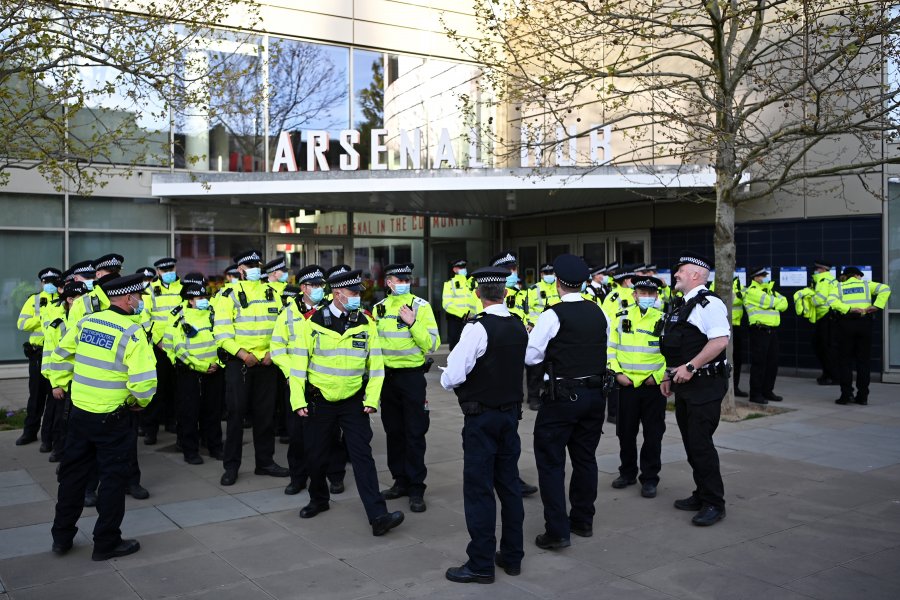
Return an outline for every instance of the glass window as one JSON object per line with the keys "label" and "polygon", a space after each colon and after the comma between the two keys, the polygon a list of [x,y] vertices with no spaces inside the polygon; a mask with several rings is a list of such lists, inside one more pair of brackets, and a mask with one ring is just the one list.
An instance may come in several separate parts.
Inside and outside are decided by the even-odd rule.
{"label": "glass window", "polygon": [[95,232],[85,232],[83,233],[70,233],[69,242],[69,255],[72,263],[94,259],[108,253],[116,252],[123,255],[125,259],[123,273],[133,273],[139,268],[152,265],[156,260],[170,255],[169,245],[170,237],[166,234],[134,234]]}
{"label": "glass window", "polygon": [[[885,283],[891,286],[891,289],[900,291],[900,178],[891,177],[888,184],[888,266],[887,271],[889,280]],[[900,293],[893,293],[889,299],[889,309],[900,309]]]}
{"label": "glass window", "polygon": [[159,204],[158,200],[153,198],[110,198],[70,196],[69,202],[70,218],[70,227],[88,229],[156,230],[169,230],[169,215],[168,206]]}
{"label": "glass window", "polygon": [[339,169],[339,157],[342,152],[338,133],[350,127],[350,93],[349,70],[350,52],[348,48],[275,38],[269,38],[269,109],[270,161],[274,159],[279,137],[282,132],[290,132],[295,159],[300,170],[320,170],[319,166],[309,165],[307,151],[307,131],[324,131],[329,134],[324,155],[330,168]]}
{"label": "glass window", "polygon": [[243,232],[261,232],[263,226],[262,209],[258,207],[248,207],[225,205],[216,205],[211,203],[204,205],[179,205],[173,207],[176,230],[218,232],[226,231]]}
{"label": "glass window", "polygon": [[268,212],[269,216],[268,223],[268,232],[288,234],[342,235],[347,235],[347,213],[342,211],[315,210],[299,208],[271,208]]}
{"label": "glass window", "polygon": [[402,215],[395,215],[380,213],[353,213],[353,235],[382,235],[396,237],[423,237],[426,217],[422,216]]}
{"label": "glass window", "polygon": [[265,108],[262,90],[263,67],[261,42],[258,37],[241,35],[228,32],[211,32],[206,40],[207,47],[187,52],[180,61],[181,77],[189,86],[188,90],[197,102],[192,106],[175,107],[173,111],[175,148],[175,167],[196,170],[243,172],[265,171],[264,156],[264,134]]}
{"label": "glass window", "polygon": [[360,163],[362,169],[367,169],[370,162],[371,130],[384,127],[384,54],[365,50],[353,50],[353,108],[352,121],[354,128],[360,131]]}
{"label": "glass window", "polygon": [[0,194],[0,224],[5,227],[64,227],[64,196],[21,194]]}
{"label": "glass window", "polygon": [[0,276],[0,361],[25,361],[22,346],[28,339],[28,334],[17,331],[17,321],[19,313],[31,294],[40,291],[40,283],[37,278],[38,273],[43,267],[54,266],[63,270],[63,255],[64,236],[62,232],[35,232],[3,231],[0,235],[0,256],[15,257],[15,260],[7,260]]}
{"label": "glass window", "polygon": [[424,243],[420,240],[376,238],[353,238],[354,258],[353,268],[362,270],[366,288],[363,294],[363,302],[368,308],[385,296],[384,269],[389,264],[400,262],[412,262],[415,266],[411,283],[411,292],[424,298],[427,292],[427,266],[424,260]]}
{"label": "glass window", "polygon": [[221,282],[223,277],[223,270],[233,263],[233,257],[246,249],[253,248],[264,251],[264,239],[260,236],[187,234],[175,234],[175,242],[174,255],[178,260],[178,271],[182,274],[190,272],[200,272],[204,274],[212,281]]}
{"label": "glass window", "polygon": [[321,242],[316,245],[316,263],[326,270],[337,265],[346,263],[344,245],[339,243],[330,244]]}

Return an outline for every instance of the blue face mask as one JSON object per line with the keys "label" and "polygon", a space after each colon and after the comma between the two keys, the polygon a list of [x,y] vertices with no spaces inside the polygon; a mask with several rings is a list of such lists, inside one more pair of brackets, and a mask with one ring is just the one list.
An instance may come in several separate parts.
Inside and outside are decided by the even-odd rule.
{"label": "blue face mask", "polygon": [[249,281],[259,281],[261,278],[261,270],[258,266],[253,268],[248,268],[246,271],[246,279]]}
{"label": "blue face mask", "polygon": [[554,275],[546,275],[542,278],[545,283],[550,284],[554,284],[556,281],[556,276]]}
{"label": "blue face mask", "polygon": [[512,272],[506,279],[506,287],[513,287],[519,282],[519,278],[516,272]]}
{"label": "blue face mask", "polygon": [[345,309],[349,312],[349,311],[358,310],[360,306],[360,296],[354,296],[352,297],[346,297],[344,300],[344,305]]}
{"label": "blue face mask", "polygon": [[602,278],[602,284],[607,285],[611,284],[612,280],[610,276],[605,274]]}
{"label": "blue face mask", "polygon": [[636,299],[638,304],[641,309],[646,310],[654,306],[656,302],[656,298],[648,297],[638,297]]}
{"label": "blue face mask", "polygon": [[283,283],[287,283],[289,278],[289,274],[288,272],[284,272],[278,279],[279,282]]}
{"label": "blue face mask", "polygon": [[467,269],[463,268],[464,269],[459,269],[458,274],[464,277],[468,276],[467,275]]}
{"label": "blue face mask", "polygon": [[177,274],[174,270],[169,272],[161,273],[160,278],[164,284],[169,285],[175,282],[177,278]]}
{"label": "blue face mask", "polygon": [[196,303],[196,308],[202,310],[206,310],[208,309],[210,304],[208,299],[199,299]]}
{"label": "blue face mask", "polygon": [[88,291],[93,290],[94,285],[94,281],[92,280],[86,280],[83,282]]}
{"label": "blue face mask", "polygon": [[49,283],[45,283],[44,285],[43,283],[43,291],[48,294],[53,294],[57,293],[57,286],[54,284]]}
{"label": "blue face mask", "polygon": [[767,284],[771,282],[771,276],[768,276],[768,275],[764,277],[762,281],[763,284]]}
{"label": "blue face mask", "polygon": [[319,303],[324,297],[324,287],[314,287],[309,294],[309,296],[313,303]]}
{"label": "blue face mask", "polygon": [[408,283],[396,283],[394,289],[394,293],[397,295],[404,295],[409,293],[411,285]]}
{"label": "blue face mask", "polygon": [[586,282],[582,282],[580,289],[581,293],[585,291],[587,287],[587,283]]}

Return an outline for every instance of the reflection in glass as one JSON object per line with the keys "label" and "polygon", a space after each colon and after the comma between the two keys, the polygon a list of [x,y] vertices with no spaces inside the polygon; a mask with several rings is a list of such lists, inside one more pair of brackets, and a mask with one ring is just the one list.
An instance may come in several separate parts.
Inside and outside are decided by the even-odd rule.
{"label": "reflection in glass", "polygon": [[366,291],[363,295],[363,303],[369,306],[385,297],[384,269],[388,264],[403,262],[412,262],[415,266],[411,283],[412,293],[424,298],[427,290],[427,268],[424,257],[424,243],[420,240],[380,238],[354,238],[354,268],[362,270],[366,285]]}
{"label": "reflection in glass", "polygon": [[64,227],[64,197],[60,195],[14,194],[0,194],[0,214],[2,218],[0,224],[6,227],[20,226],[25,227]]}
{"label": "reflection in glass", "polygon": [[263,224],[262,217],[262,209],[258,207],[226,206],[213,205],[177,205],[173,207],[176,230],[219,232],[223,231],[246,232],[261,232]]}
{"label": "reflection in glass", "polygon": [[218,285],[222,281],[224,269],[230,265],[234,256],[249,248],[256,248],[262,250],[262,236],[183,234],[175,234],[174,256],[178,258],[178,271],[182,274],[193,271],[202,273]]}
{"label": "reflection in glass", "polygon": [[94,229],[153,230],[169,230],[169,215],[168,206],[159,204],[158,199],[84,197],[70,196],[69,205],[69,226],[73,228]]}
{"label": "reflection in glass", "polygon": [[360,131],[360,164],[362,169],[369,169],[370,160],[371,130],[384,127],[384,54],[363,50],[353,50],[353,111],[352,120],[354,128]]}
{"label": "reflection in glass", "polygon": [[157,260],[164,257],[171,256],[169,246],[170,237],[166,234],[128,234],[96,232],[73,233],[69,236],[69,254],[71,263],[94,259],[108,253],[115,252],[123,255],[125,259],[123,273],[132,273],[140,267],[151,265]]}
{"label": "reflection in glass", "polygon": [[347,235],[347,213],[342,211],[315,210],[299,208],[272,208],[268,210],[269,218],[269,232],[287,234],[341,235]]}
{"label": "reflection in glass", "polygon": [[425,216],[404,215],[379,213],[353,213],[353,235],[381,235],[399,237],[423,237],[426,220]]}

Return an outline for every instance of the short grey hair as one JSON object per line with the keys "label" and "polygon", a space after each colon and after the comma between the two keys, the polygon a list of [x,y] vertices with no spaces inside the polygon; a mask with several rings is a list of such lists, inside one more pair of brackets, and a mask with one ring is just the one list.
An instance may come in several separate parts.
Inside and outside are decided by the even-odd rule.
{"label": "short grey hair", "polygon": [[504,300],[506,296],[506,287],[505,283],[480,283],[476,289],[479,290],[479,294],[481,298],[494,302],[500,302]]}

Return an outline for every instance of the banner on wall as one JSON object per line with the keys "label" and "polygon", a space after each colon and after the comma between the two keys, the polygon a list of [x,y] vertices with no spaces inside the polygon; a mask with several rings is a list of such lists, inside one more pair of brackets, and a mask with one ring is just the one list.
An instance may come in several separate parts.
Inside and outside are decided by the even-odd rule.
{"label": "banner on wall", "polygon": [[779,285],[782,287],[791,287],[798,288],[805,287],[808,283],[808,274],[806,266],[782,266],[779,270]]}

